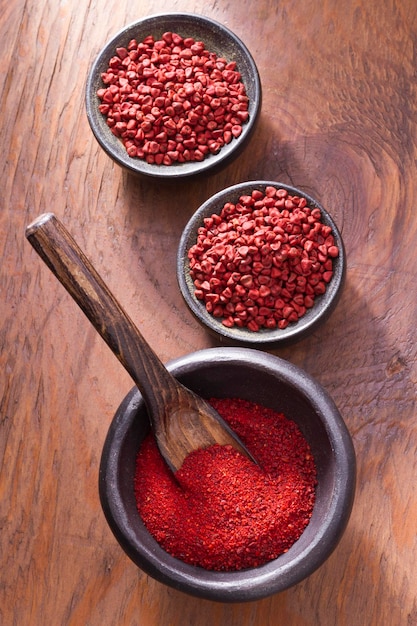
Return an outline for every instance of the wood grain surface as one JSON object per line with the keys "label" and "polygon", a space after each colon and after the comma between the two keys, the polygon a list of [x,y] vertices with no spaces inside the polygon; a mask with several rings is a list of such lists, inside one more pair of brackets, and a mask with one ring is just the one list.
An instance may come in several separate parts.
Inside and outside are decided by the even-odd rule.
{"label": "wood grain surface", "polygon": [[[7,626],[131,626],[369,626],[411,626],[417,624],[417,486],[416,353],[417,173],[417,6],[414,0],[182,0],[163,4],[154,0],[62,0],[0,0],[0,131],[1,153],[0,182],[0,385],[0,624]],[[308,579],[285,592],[258,602],[231,605],[195,599],[154,581],[133,565],[113,538],[100,507],[97,484],[101,449],[114,411],[131,386],[131,380],[74,303],[24,239],[24,227],[42,212],[53,211],[63,221],[163,361],[217,343],[197,325],[181,299],[175,276],[176,249],[182,229],[195,209],[211,194],[230,184],[257,178],[291,183],[317,198],[332,214],[344,237],[348,261],[347,282],[340,304],[327,323],[309,338],[275,353],[301,366],[320,381],[335,400],[352,435],[358,458],[357,494],[351,519],[339,546],[324,565]],[[165,10],[201,13],[224,23],[246,42],[259,68],[263,87],[262,114],[256,134],[240,158],[205,179],[161,183],[129,176],[107,158],[92,135],[84,111],[84,85],[93,59],[112,34],[135,19]]]}

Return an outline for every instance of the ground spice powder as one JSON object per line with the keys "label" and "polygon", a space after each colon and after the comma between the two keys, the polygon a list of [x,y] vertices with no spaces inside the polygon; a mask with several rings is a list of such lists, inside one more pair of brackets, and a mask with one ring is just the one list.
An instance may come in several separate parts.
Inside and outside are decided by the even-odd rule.
{"label": "ground spice powder", "polygon": [[152,433],[144,440],[137,457],[135,483],[135,492],[138,510],[149,531],[163,548],[172,555],[186,562],[209,570],[230,571],[259,566],[285,553],[300,536],[310,520],[315,500],[316,468],[310,447],[295,422],[268,408],[240,399],[210,399],[211,403],[238,434],[259,462],[259,467],[229,446],[213,446],[190,454],[174,476],[161,457]]}

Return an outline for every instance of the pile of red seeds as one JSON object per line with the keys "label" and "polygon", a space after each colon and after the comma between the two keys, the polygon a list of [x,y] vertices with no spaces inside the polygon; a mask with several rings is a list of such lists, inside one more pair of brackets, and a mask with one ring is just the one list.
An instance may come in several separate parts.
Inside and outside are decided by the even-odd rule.
{"label": "pile of red seeds", "polygon": [[317,479],[315,462],[308,444],[295,422],[272,410],[241,399],[211,399],[211,403],[241,438],[258,461],[259,467],[230,446],[217,445],[191,453],[174,476],[161,457],[152,433],[145,439],[137,456],[135,482],[135,493],[138,510],[149,531],[164,549],[172,555],[186,562],[209,570],[232,571],[259,566],[286,552],[301,535],[310,520],[314,504]]}
{"label": "pile of red seeds", "polygon": [[267,186],[264,192],[254,189],[250,195],[241,196],[236,204],[227,201],[221,212],[204,219],[204,226],[198,229],[197,241],[188,251],[190,274],[194,284],[196,298],[204,302],[208,312],[221,320],[225,327],[245,327],[255,332],[261,329],[283,329],[303,316],[314,304],[316,296],[323,295],[333,275],[333,261],[339,254],[331,228],[323,223],[320,208],[309,207],[306,198],[289,194],[285,189]]}
{"label": "pile of red seeds", "polygon": [[139,43],[133,38],[126,47],[117,48],[114,56],[110,59],[108,69],[101,76],[105,87],[98,90],[97,94],[101,102],[99,108],[112,132],[122,140],[129,156],[143,159],[152,164],[169,165],[191,161],[202,161],[209,154],[217,154],[225,144],[241,134],[242,126],[249,118],[246,90],[234,61],[230,62],[207,50],[204,43],[166,31],[160,40],[155,40],[153,36],[149,36]]}

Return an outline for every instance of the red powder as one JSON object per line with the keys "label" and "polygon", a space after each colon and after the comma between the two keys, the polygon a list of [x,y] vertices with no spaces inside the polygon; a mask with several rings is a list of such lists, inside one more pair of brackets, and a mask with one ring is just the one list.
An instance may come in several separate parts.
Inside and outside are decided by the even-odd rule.
{"label": "red powder", "polygon": [[259,463],[259,467],[229,446],[213,446],[190,454],[174,476],[161,457],[152,433],[145,439],[137,456],[135,490],[138,510],[149,531],[166,551],[185,562],[211,570],[230,571],[259,566],[286,552],[299,537],[309,522],[315,501],[316,469],[309,445],[296,424],[281,413],[241,399],[211,399],[210,402],[237,433]]}

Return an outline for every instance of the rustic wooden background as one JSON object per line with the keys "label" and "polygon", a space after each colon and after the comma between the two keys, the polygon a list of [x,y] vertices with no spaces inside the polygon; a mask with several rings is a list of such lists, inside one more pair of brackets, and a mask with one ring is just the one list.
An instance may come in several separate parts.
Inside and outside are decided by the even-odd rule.
{"label": "rustic wooden background", "polygon": [[[372,625],[409,626],[417,624],[417,451],[416,388],[417,138],[417,5],[414,0],[173,0],[167,3],[145,0],[0,0],[0,204],[0,353],[1,381],[0,426],[0,623],[6,625],[139,626],[357,626]],[[358,460],[357,494],[352,516],[343,539],[326,564],[304,582],[279,595],[254,603],[229,605],[192,598],[154,582],[132,564],[114,540],[99,506],[97,483],[101,449],[112,415],[132,384],[119,364],[24,238],[24,226],[42,212],[53,210],[71,231],[164,361],[216,343],[194,322],[177,291],[175,257],[180,233],[191,214],[209,195],[230,184],[259,177],[294,184],[317,197],[332,214],[345,239],[349,272],[343,298],[330,320],[310,338],[275,353],[299,365],[316,377],[333,396],[353,436]],[[224,23],[245,41],[258,65],[263,85],[263,109],[257,133],[240,159],[205,179],[162,184],[129,176],[107,158],[91,134],[84,111],[84,87],[88,70],[98,51],[114,32],[135,19],[167,9],[202,13]]]}

